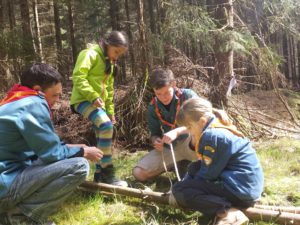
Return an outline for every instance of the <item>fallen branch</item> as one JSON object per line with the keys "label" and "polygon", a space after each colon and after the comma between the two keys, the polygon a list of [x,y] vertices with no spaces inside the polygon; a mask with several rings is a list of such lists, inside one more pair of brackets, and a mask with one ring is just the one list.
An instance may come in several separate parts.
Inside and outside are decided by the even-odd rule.
{"label": "fallen branch", "polygon": [[261,205],[255,205],[255,208],[257,208],[261,209],[277,211],[286,212],[297,214],[300,214],[300,207],[295,207],[281,206],[277,206]]}
{"label": "fallen branch", "polygon": [[[126,187],[122,187],[101,183],[97,183],[86,181],[80,185],[79,189],[89,192],[97,192],[108,195],[114,194],[123,195],[131,197],[140,198],[148,202],[154,202],[162,204],[169,205],[169,201],[168,202],[169,195],[165,193],[160,192],[156,192]],[[272,221],[281,224],[287,224],[300,225],[300,216],[299,211],[299,207],[277,207],[271,206],[271,209],[267,206],[263,206],[255,205],[255,208],[249,208],[243,212],[251,219],[254,219],[266,221]],[[285,212],[283,211],[293,209],[294,209],[296,213]],[[171,205],[170,205],[170,206],[175,207]],[[266,208],[259,208],[264,207]]]}
{"label": "fallen branch", "polygon": [[248,217],[255,220],[270,221],[280,224],[288,224],[299,225],[300,223],[300,214],[291,213],[274,210],[269,210],[257,208],[249,208],[243,212],[246,214],[247,218]]}

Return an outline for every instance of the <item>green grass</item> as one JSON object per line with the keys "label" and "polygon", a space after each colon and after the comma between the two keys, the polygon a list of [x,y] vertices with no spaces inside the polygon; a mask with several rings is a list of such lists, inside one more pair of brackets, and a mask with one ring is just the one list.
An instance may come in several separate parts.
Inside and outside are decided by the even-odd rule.
{"label": "green grass", "polygon": [[[185,211],[167,206],[144,202],[142,200],[128,197],[114,196],[106,196],[98,194],[90,194],[80,191],[76,191],[64,204],[52,218],[58,225],[105,225],[109,224],[128,225],[144,224],[147,225],[170,225],[176,224],[185,225],[208,224],[210,219],[197,212]],[[275,205],[296,206],[300,206],[300,142],[287,139],[281,139],[260,143],[256,143],[255,147],[263,167],[265,175],[265,188],[261,202],[262,204]],[[130,185],[136,188],[146,188],[141,183],[135,182],[131,174],[132,169],[140,157],[147,152],[142,152],[135,153],[120,153],[115,161],[118,176],[128,181]],[[169,189],[170,185],[166,176],[163,176],[155,182],[150,182],[147,184],[152,190],[165,191]],[[249,224],[261,225],[276,224],[272,222],[253,221]],[[89,179],[92,179],[92,172],[94,168],[91,164],[92,168]]]}

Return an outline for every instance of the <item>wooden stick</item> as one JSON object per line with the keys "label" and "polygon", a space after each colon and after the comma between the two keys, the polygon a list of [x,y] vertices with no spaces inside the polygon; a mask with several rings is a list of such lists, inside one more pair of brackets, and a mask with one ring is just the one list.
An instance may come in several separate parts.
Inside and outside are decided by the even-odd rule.
{"label": "wooden stick", "polygon": [[91,192],[99,192],[105,194],[115,194],[128,196],[138,198],[140,198],[148,202],[155,202],[163,204],[169,204],[168,201],[168,195],[164,193],[160,192],[155,192],[151,191],[132,188],[127,187],[123,187],[102,183],[97,183],[86,181],[80,185],[80,189]]}
{"label": "wooden stick", "polygon": [[290,206],[292,207],[286,206],[278,206],[262,205],[257,205],[257,204],[253,207],[260,209],[270,210],[275,211],[287,212],[291,213],[300,214],[300,207],[294,207]]}
{"label": "wooden stick", "polygon": [[244,211],[243,211],[247,217],[255,220],[270,221],[274,222],[275,223],[287,225],[288,224],[296,225],[300,225],[300,214],[297,214],[285,212],[270,210],[255,208],[249,208]]}
{"label": "wooden stick", "polygon": [[[86,181],[80,185],[79,189],[89,192],[100,192],[101,194],[110,195],[115,194],[128,196],[142,199],[148,202],[154,202],[175,207],[175,206],[169,204],[169,194],[164,193],[138,189],[126,187],[122,187],[118,186],[101,183],[97,183]],[[287,224],[300,225],[300,216],[299,211],[299,207],[279,207],[256,205],[255,208],[249,208],[244,211],[245,215],[251,219],[254,219],[266,221],[272,221],[281,224]],[[293,208],[297,213],[288,212],[284,212],[284,210],[289,210]],[[265,207],[268,209],[259,208],[261,207]]]}

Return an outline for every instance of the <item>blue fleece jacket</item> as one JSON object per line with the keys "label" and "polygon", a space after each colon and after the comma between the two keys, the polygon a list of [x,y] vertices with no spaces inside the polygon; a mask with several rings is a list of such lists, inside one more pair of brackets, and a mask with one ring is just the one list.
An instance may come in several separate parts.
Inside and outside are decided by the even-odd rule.
{"label": "blue fleece jacket", "polygon": [[49,108],[47,103],[43,96],[32,96],[8,103],[4,105],[0,106],[0,199],[4,197],[12,184],[17,175],[21,173],[26,167],[30,166],[32,162],[32,158],[36,156],[46,163],[51,163],[71,157],[80,151],[80,148],[76,147],[70,148],[60,141],[60,139],[55,132],[50,116]]}
{"label": "blue fleece jacket", "polygon": [[254,201],[260,198],[263,188],[263,172],[255,151],[252,147],[250,142],[248,139],[237,136],[227,129],[223,128],[211,128],[208,123],[207,126],[203,132],[198,148],[198,152],[201,158],[201,165],[200,170],[196,173],[195,178],[207,180],[213,182],[222,182],[225,188],[241,199],[247,201]]}

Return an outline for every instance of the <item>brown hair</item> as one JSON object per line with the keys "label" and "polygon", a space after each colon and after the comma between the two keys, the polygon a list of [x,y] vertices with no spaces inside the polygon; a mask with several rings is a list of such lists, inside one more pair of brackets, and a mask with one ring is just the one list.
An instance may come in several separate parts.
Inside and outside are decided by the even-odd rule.
{"label": "brown hair", "polygon": [[158,68],[153,70],[151,76],[150,74],[149,82],[150,86],[155,89],[159,89],[166,86],[171,84],[174,80],[175,81],[173,72],[169,69]]}

